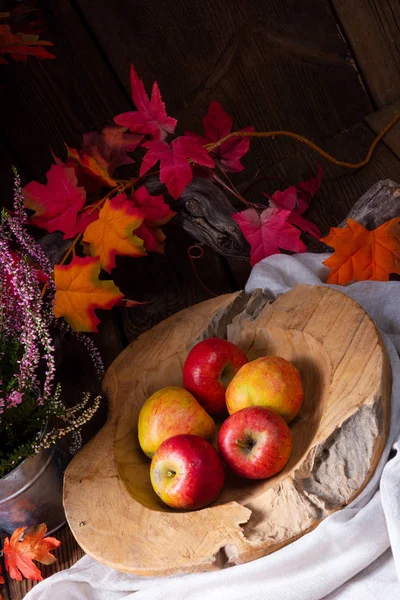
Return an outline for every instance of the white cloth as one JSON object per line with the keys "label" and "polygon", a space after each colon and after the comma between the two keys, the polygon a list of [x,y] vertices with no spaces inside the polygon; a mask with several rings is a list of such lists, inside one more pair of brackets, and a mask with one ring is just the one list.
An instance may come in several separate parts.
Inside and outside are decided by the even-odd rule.
{"label": "white cloth", "polygon": [[[25,600],[308,600],[400,600],[400,359],[400,282],[361,282],[339,289],[360,303],[373,319],[382,333],[391,362],[393,378],[391,425],[388,442],[375,475],[359,497],[350,505],[327,518],[313,531],[275,553],[255,561],[216,572],[160,578],[143,577],[125,574],[104,566],[86,556],[70,569],[56,574],[39,584],[26,596]],[[327,256],[305,254],[296,257],[277,255],[264,260],[254,267],[246,287],[248,293],[259,287],[277,296],[298,283],[322,284],[328,271],[321,263]],[[394,456],[388,460],[391,448]]]}

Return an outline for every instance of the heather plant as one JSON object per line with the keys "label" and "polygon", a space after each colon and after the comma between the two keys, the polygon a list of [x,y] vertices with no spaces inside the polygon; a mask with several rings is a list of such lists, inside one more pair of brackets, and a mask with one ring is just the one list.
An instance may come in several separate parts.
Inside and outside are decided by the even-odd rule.
{"label": "heather plant", "polygon": [[[0,476],[7,474],[24,459],[36,453],[42,448],[48,448],[65,435],[72,434],[72,447],[76,449],[80,445],[82,425],[92,417],[99,405],[99,396],[90,403],[90,394],[85,393],[81,402],[68,409],[61,400],[61,387],[57,380],[55,360],[54,332],[59,328],[63,334],[69,329],[65,323],[59,324],[53,313],[54,294],[53,267],[41,247],[26,229],[27,218],[23,206],[20,179],[16,172],[14,206],[13,214],[2,210],[0,226]],[[102,375],[102,363],[98,352],[90,339],[74,332],[81,340],[89,352],[98,374]]]}

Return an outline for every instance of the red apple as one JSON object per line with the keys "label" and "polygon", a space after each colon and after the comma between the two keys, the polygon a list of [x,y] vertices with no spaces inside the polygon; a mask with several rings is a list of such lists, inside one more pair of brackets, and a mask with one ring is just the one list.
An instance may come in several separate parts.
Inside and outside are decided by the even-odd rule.
{"label": "red apple", "polygon": [[183,367],[183,386],[192,393],[207,412],[213,415],[218,415],[226,412],[225,393],[230,382],[241,367],[248,362],[246,355],[238,346],[226,340],[218,338],[209,338],[195,345],[189,353]]}
{"label": "red apple", "polygon": [[181,434],[169,438],[163,442],[153,456],[150,468],[150,477],[153,488],[164,503],[171,507],[181,509],[199,509],[205,507],[217,498],[224,484],[224,469],[217,450],[208,442],[199,436],[188,434]]}
{"label": "red apple", "polygon": [[262,479],[270,477],[282,470],[289,459],[292,447],[292,437],[288,425],[280,415],[268,409],[258,406],[252,406],[238,411],[225,420],[219,432],[218,443],[220,453],[227,466],[237,475],[250,479]]}

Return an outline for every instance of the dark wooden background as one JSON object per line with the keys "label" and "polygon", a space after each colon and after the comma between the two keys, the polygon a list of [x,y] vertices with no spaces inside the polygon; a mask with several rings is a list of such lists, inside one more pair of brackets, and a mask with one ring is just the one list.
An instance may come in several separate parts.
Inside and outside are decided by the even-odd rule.
{"label": "dark wooden background", "polygon": [[[257,130],[288,129],[309,138],[340,159],[355,162],[364,158],[374,137],[400,109],[400,5],[398,0],[176,0],[168,3],[162,0],[50,0],[37,3],[43,14],[45,30],[41,37],[54,41],[55,61],[30,60],[25,64],[0,65],[0,178],[1,202],[10,204],[12,185],[11,164],[19,168],[25,183],[32,179],[44,182],[54,154],[63,156],[65,142],[72,147],[80,146],[82,134],[112,122],[113,116],[130,109],[129,67],[133,61],[148,90],[154,80],[158,80],[169,114],[179,119],[178,131],[199,130],[210,101],[216,98],[233,117],[235,129],[252,124]],[[172,221],[167,227],[166,255],[126,261],[119,264],[127,294],[152,298],[152,305],[104,314],[97,341],[108,365],[123,347],[149,327],[180,309],[209,297],[195,277],[186,252],[193,240]],[[396,127],[378,147],[369,166],[354,172],[323,162],[323,184],[307,215],[324,231],[343,220],[356,200],[379,179],[400,180],[400,127]],[[244,187],[260,170],[260,176],[279,177],[292,184],[315,173],[319,157],[300,144],[286,139],[252,141],[252,150],[245,159],[246,170],[236,181]],[[207,249],[197,268],[203,282],[217,294],[242,288],[251,269],[246,261],[228,260]],[[58,552],[59,564],[42,570],[46,575],[72,565],[82,554],[65,526],[58,534],[63,544]],[[19,600],[33,584],[8,581],[3,597]],[[272,191],[270,180],[253,187],[252,197],[262,198],[262,190]],[[0,11],[13,3],[0,0]]]}

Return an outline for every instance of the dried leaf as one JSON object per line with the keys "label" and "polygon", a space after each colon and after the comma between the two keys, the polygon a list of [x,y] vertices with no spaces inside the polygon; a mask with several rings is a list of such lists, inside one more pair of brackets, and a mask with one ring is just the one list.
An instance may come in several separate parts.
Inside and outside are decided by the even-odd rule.
{"label": "dried leaf", "polygon": [[109,273],[116,266],[115,255],[131,256],[135,257],[147,255],[142,239],[133,234],[133,231],[138,229],[144,220],[144,214],[134,206],[133,202],[129,201],[125,194],[115,196],[112,200],[108,199],[100,211],[98,219],[87,228],[84,234],[83,241],[89,243],[89,252],[92,257],[99,256],[101,267]]}
{"label": "dried leaf", "polygon": [[134,163],[134,160],[126,154],[134,151],[142,140],[143,136],[127,133],[125,128],[114,126],[108,126],[103,129],[101,133],[94,131],[83,135],[83,143],[82,152],[96,160],[98,165],[111,175],[114,173],[115,169],[122,165]]}
{"label": "dried leaf", "polygon": [[55,264],[54,271],[56,289],[54,311],[56,318],[63,317],[74,330],[81,331],[97,331],[97,326],[100,321],[95,312],[96,308],[109,310],[124,296],[111,280],[100,280],[99,277],[101,268],[100,259],[88,256],[84,258],[75,257],[70,264],[61,266]]}
{"label": "dried leaf", "polygon": [[32,222],[37,226],[43,228],[49,232],[62,231],[65,239],[69,239],[84,231],[88,224],[97,218],[96,214],[86,211],[79,213],[85,205],[86,197],[85,190],[77,185],[77,179],[74,169],[61,164],[52,166],[47,174],[47,185],[32,181],[24,189],[24,205],[36,212],[32,217]]}
{"label": "dried leaf", "polygon": [[[76,172],[79,182],[84,185],[85,189],[89,192],[94,192],[104,186],[112,188],[116,186],[117,182],[110,176],[106,169],[101,166],[93,157],[81,152],[81,154],[75,149],[69,148],[67,145],[68,156],[77,166]],[[86,176],[81,182],[81,175]]]}
{"label": "dried leaf", "polygon": [[24,538],[21,542],[21,538],[28,527],[16,528],[10,539],[5,537],[3,550],[5,567],[11,578],[22,581],[22,577],[32,580],[37,580],[41,581],[43,579],[39,570],[32,561],[34,560],[46,565],[51,564],[57,560],[50,552],[59,546],[62,543],[53,537],[48,537],[44,538],[47,528],[45,524],[41,524],[30,528],[25,534]]}
{"label": "dried leaf", "polygon": [[331,228],[330,233],[320,240],[335,249],[334,253],[323,263],[330,268],[330,274],[327,281],[333,284],[345,285],[352,281],[374,280],[379,281],[388,281],[391,273],[400,274],[400,218],[396,218],[386,222],[373,231],[369,231],[352,219],[348,219],[346,227],[340,228]]}
{"label": "dried leaf", "polygon": [[187,185],[191,182],[193,177],[192,168],[188,161],[188,159],[202,166],[211,168],[214,166],[214,162],[206,150],[194,139],[188,136],[177,137],[171,144],[163,141],[152,141],[146,142],[143,146],[147,149],[147,153],[143,159],[140,171],[140,177],[145,174],[160,160],[160,179],[167,187],[169,192],[174,199],[178,198]]}
{"label": "dried leaf", "polygon": [[132,64],[130,74],[132,94],[132,99],[137,109],[136,111],[130,111],[119,115],[114,118],[115,123],[130,130],[133,133],[144,135],[149,135],[155,140],[164,140],[168,134],[173,134],[178,120],[167,116],[166,109],[157,82],[153,82],[151,101],[148,97],[144,87],[143,81],[139,78],[133,65]]}
{"label": "dried leaf", "polygon": [[260,215],[253,207],[246,210],[232,215],[251,247],[251,265],[253,266],[264,258],[284,250],[301,253],[305,251],[306,247],[300,239],[300,231],[288,222],[291,212],[287,210],[272,208],[267,208]]}

